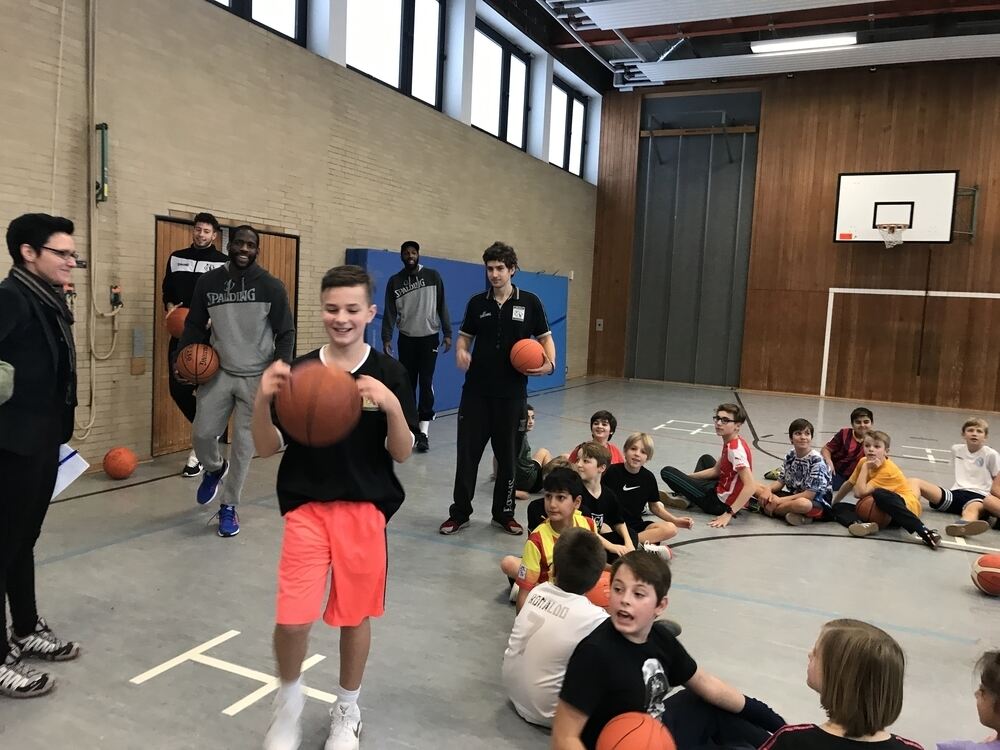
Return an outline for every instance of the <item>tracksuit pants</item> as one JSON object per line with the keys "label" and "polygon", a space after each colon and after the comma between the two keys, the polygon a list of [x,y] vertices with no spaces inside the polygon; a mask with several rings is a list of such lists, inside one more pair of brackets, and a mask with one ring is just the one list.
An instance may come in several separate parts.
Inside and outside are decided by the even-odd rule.
{"label": "tracksuit pants", "polygon": [[[715,479],[691,479],[687,473],[668,465],[661,470],[661,478],[674,492],[682,496],[705,512],[712,515],[720,515],[726,512],[728,506],[717,497],[715,489],[717,483]],[[705,454],[700,457],[695,467],[696,472],[715,466],[716,460],[713,456]]]}
{"label": "tracksuit pants", "polygon": [[449,517],[464,524],[473,513],[472,501],[479,467],[485,447],[489,442],[498,463],[493,493],[492,518],[501,521],[514,518],[514,475],[516,458],[520,451],[526,428],[526,398],[508,399],[488,397],[463,389],[458,415],[456,470],[452,505],[449,510]]}
{"label": "tracksuit pants", "polygon": [[229,457],[230,467],[222,486],[220,504],[238,505],[243,487],[255,449],[251,430],[253,406],[260,376],[237,376],[220,369],[215,377],[197,388],[197,409],[194,424],[194,449],[206,472],[214,472],[221,468],[223,459],[218,438],[225,431],[231,415],[233,416],[233,429]]}
{"label": "tracksuit pants", "polygon": [[[876,507],[890,516],[893,525],[901,527],[912,534],[924,527],[923,522],[907,508],[903,499],[897,494],[885,489],[877,488],[872,491],[872,496]],[[837,522],[846,527],[861,520],[857,515],[855,505],[841,501],[833,506],[833,517]]]}
{"label": "tracksuit pants", "polygon": [[421,337],[410,337],[400,333],[397,340],[398,358],[407,371],[417,404],[419,421],[431,421],[434,417],[434,403],[433,378],[441,337],[437,334]]}
{"label": "tracksuit pants", "polygon": [[178,381],[172,373],[178,350],[179,340],[171,338],[169,343],[168,364],[170,370],[169,385],[169,392],[172,399],[189,423],[193,423],[195,419],[197,402],[195,393],[196,386]]}
{"label": "tracksuit pants", "polygon": [[35,589],[34,547],[39,536],[50,502],[58,471],[59,439],[53,439],[37,454],[27,457],[0,449],[0,475],[3,479],[0,489],[0,664],[8,653],[6,604],[9,603],[14,634],[21,636],[34,632],[38,617]]}

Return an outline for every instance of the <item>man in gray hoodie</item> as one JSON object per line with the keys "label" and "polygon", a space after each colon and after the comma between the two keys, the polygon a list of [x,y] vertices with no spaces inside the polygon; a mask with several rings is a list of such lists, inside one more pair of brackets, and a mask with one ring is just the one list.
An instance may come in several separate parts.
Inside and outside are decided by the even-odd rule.
{"label": "man in gray hoodie", "polygon": [[[193,343],[210,343],[219,355],[220,369],[212,379],[198,387],[196,416],[193,427],[194,446],[198,459],[204,466],[204,475],[197,493],[197,502],[203,505],[212,502],[221,491],[218,535],[224,537],[234,536],[240,531],[236,509],[254,451],[251,427],[254,400],[261,373],[275,360],[292,361],[295,332],[293,317],[286,290],[282,282],[257,265],[259,235],[251,226],[243,225],[233,230],[228,247],[229,262],[203,274],[197,281],[178,351]],[[228,424],[230,416],[234,417],[229,460],[222,457],[218,439]]]}
{"label": "man in gray hoodie", "polygon": [[443,342],[444,352],[449,351],[452,341],[451,324],[445,300],[444,286],[439,272],[419,264],[419,244],[411,239],[402,244],[400,253],[404,268],[388,279],[383,313],[382,336],[384,352],[391,356],[393,326],[398,325],[398,359],[407,371],[416,398],[419,385],[418,413],[419,431],[415,444],[417,452],[426,452],[430,449],[428,435],[430,422],[434,417],[434,395],[432,383],[438,352]]}

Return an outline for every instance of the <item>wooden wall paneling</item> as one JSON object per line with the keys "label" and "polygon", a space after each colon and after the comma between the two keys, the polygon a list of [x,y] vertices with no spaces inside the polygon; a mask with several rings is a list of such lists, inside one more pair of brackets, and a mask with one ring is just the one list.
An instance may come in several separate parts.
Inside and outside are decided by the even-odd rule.
{"label": "wooden wall paneling", "polygon": [[[624,373],[628,303],[630,291],[635,222],[636,183],[638,159],[641,94],[614,92],[606,95],[602,104],[602,119],[595,234],[588,369],[589,374],[621,377]],[[596,319],[604,319],[604,331],[596,331]]]}
{"label": "wooden wall paneling", "polygon": [[191,449],[191,428],[187,420],[174,403],[169,393],[168,348],[170,338],[164,323],[164,309],[162,295],[162,284],[170,254],[174,251],[190,246],[192,237],[190,223],[158,219],[156,225],[153,345],[153,390],[151,455],[156,456]]}
{"label": "wooden wall paneling", "polygon": [[875,296],[855,294],[837,294],[834,301],[830,345],[830,358],[828,369],[827,395],[871,400],[915,403],[919,401],[919,382],[916,374],[920,353],[920,331],[923,314],[924,298],[907,296]]}
{"label": "wooden wall paneling", "polygon": [[920,402],[955,407],[963,407],[972,410],[1000,411],[1000,370],[997,365],[998,355],[995,342],[1000,341],[1000,299],[929,297],[920,372]]}
{"label": "wooden wall paneling", "polygon": [[[1000,150],[995,135],[1000,129],[1000,67],[995,61],[926,64],[887,69],[827,71],[766,80],[762,85],[763,103],[741,379],[743,387],[817,394],[819,381],[773,365],[772,353],[783,348],[790,308],[778,301],[785,295],[825,295],[830,287],[910,289],[932,290],[1000,292],[1000,268],[992,251],[1000,241],[1000,202],[987,198],[1000,188]],[[997,408],[997,383],[990,378],[964,378],[960,384],[954,369],[935,365],[936,383],[928,376],[940,341],[941,357],[958,356],[980,362],[978,351],[958,324],[963,314],[937,301],[928,302],[928,319],[943,328],[924,330],[924,351],[918,355],[923,298],[852,298],[838,296],[828,384],[829,395],[979,408]],[[950,169],[960,169],[960,184],[981,186],[976,242],[959,237],[952,245],[907,244],[890,250],[872,243],[841,244],[831,241],[839,172]],[[795,360],[814,373],[822,366],[825,306],[810,302],[808,314],[821,320],[801,323]],[[892,372],[876,381],[864,375],[885,356]],[[861,305],[881,313],[881,324],[860,314]],[[880,332],[872,352],[873,324]]]}

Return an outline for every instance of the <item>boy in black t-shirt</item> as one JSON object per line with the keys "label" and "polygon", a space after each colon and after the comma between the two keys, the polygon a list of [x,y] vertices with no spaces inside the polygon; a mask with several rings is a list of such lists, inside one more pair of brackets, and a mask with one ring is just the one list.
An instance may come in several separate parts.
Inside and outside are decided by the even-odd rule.
{"label": "boy in black t-shirt", "polygon": [[[602,728],[616,715],[636,711],[645,712],[662,721],[672,733],[678,748],[739,744],[757,747],[786,722],[763,703],[744,695],[715,676],[699,668],[676,638],[652,623],[666,607],[671,575],[668,564],[654,553],[639,550],[629,553],[613,563],[609,618],[579,643],[568,664],[552,729],[552,750],[578,750],[595,748]],[[668,692],[681,685],[687,688],[668,699]]]}
{"label": "boy in black t-shirt", "polygon": [[[652,439],[647,433],[637,432],[631,434],[624,443],[624,463],[610,465],[601,482],[613,490],[621,502],[627,526],[637,533],[640,543],[661,544],[675,536],[678,528],[693,528],[693,519],[689,517],[678,517],[667,511],[661,501],[656,477],[644,466],[653,456],[654,445]],[[645,506],[658,518],[653,521],[645,520],[642,515]]]}
{"label": "boy in black t-shirt", "polygon": [[[370,618],[383,615],[387,558],[385,525],[404,499],[404,491],[393,470],[393,463],[409,458],[418,424],[408,374],[399,362],[370,348],[364,341],[364,328],[375,316],[372,278],[359,266],[339,266],[328,271],[322,282],[323,322],[330,342],[288,365],[278,360],[263,373],[254,406],[253,435],[258,454],[268,457],[287,445],[277,475],[277,496],[285,523],[278,577],[277,611],[274,644],[281,685],[275,700],[274,716],[264,741],[265,750],[298,747],[301,739],[300,715],[305,704],[300,672],[312,623],[321,615],[328,625],[340,628],[340,682],[331,718],[329,749],[353,750],[359,747],[361,716],[357,701],[371,640]],[[294,441],[279,425],[271,407],[275,394],[287,385],[290,371],[300,363],[317,362],[350,372],[355,377],[363,405],[360,420],[352,432],[339,443],[326,447],[308,447]],[[331,582],[328,602],[323,603],[328,578]]]}

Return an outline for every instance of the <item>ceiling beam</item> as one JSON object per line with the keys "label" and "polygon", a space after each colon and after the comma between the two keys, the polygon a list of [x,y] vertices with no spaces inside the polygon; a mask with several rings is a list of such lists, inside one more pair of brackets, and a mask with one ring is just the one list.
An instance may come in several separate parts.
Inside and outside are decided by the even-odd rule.
{"label": "ceiling beam", "polygon": [[[865,22],[913,17],[940,16],[963,13],[986,12],[1000,10],[1000,3],[993,0],[967,0],[958,4],[942,7],[933,0],[919,0],[919,2],[894,2],[891,7],[877,13],[862,11],[850,14],[830,14],[825,11],[809,11],[768,16],[746,16],[718,21],[709,21],[684,25],[683,29],[668,25],[639,27],[631,29],[628,36],[632,43],[663,41],[684,38],[698,38],[827,25],[831,24]],[[622,43],[613,31],[585,30],[577,33],[590,46],[608,46]],[[582,46],[567,34],[561,33],[552,38],[552,46],[556,48],[572,48]]]}

